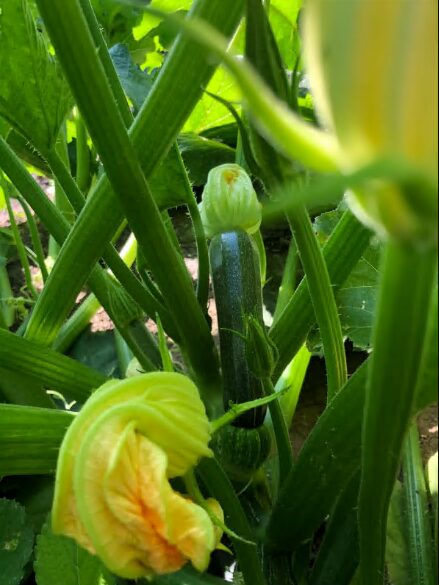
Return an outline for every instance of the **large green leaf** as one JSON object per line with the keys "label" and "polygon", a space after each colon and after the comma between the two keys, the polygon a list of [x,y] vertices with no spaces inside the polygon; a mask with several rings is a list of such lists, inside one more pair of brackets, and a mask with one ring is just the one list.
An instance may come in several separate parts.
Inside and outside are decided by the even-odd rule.
{"label": "large green leaf", "polygon": [[34,536],[33,531],[27,520],[25,510],[23,507],[14,501],[5,499],[0,499],[0,576],[2,585],[18,585],[22,580],[25,565],[30,558],[32,551]]}
{"label": "large green leaf", "polygon": [[41,535],[37,536],[36,556],[34,566],[37,585],[93,585],[111,585],[115,584],[115,579],[105,568],[98,557],[92,555],[77,545],[75,541],[66,537],[53,534],[48,523],[43,528]]}
{"label": "large green leaf", "polygon": [[300,8],[302,4],[302,0],[271,0],[270,5],[270,20],[277,43],[285,65],[290,69],[294,69],[299,54],[300,46],[299,42],[297,20]]}
{"label": "large green leaf", "polygon": [[110,54],[115,68],[125,92],[132,102],[137,111],[140,109],[145,99],[151,90],[155,76],[141,69],[133,60],[127,45],[119,43],[110,48]]}
{"label": "large green leaf", "polygon": [[0,0],[0,61],[2,65],[2,72],[0,78],[0,113],[12,126],[26,137],[36,148],[45,152],[52,147],[57,137],[60,126],[71,104],[70,93],[57,62],[50,52],[44,32],[37,29],[32,12],[26,0]]}
{"label": "large green leaf", "polygon": [[[371,346],[371,336],[377,296],[380,273],[379,272],[379,264],[381,247],[377,240],[372,240],[372,242],[360,259],[348,278],[343,285],[337,292],[336,296],[343,332],[352,342],[355,348],[361,350],[368,350]],[[324,245],[335,228],[342,214],[341,208],[319,215],[314,222],[314,228],[322,245]],[[321,348],[320,338],[317,329],[314,329],[307,340],[311,350],[318,352]]]}

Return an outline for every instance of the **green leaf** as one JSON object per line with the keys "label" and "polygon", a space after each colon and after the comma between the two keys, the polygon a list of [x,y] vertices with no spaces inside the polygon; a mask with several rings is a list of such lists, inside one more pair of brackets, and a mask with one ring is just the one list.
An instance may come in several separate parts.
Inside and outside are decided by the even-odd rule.
{"label": "green leaf", "polygon": [[78,338],[69,352],[69,356],[107,377],[119,377],[117,354],[114,339],[114,331],[91,332],[90,330],[85,330]]}
{"label": "green leaf", "polygon": [[14,501],[5,499],[0,499],[0,572],[2,585],[17,585],[21,582],[25,565],[29,561],[32,551],[34,536],[33,531],[27,520],[25,509],[20,505]]}
{"label": "green leaf", "polygon": [[300,48],[297,21],[298,15],[302,4],[302,0],[271,0],[270,5],[270,22],[283,60],[286,66],[290,69],[294,69],[298,57]]}
{"label": "green leaf", "polygon": [[70,93],[57,62],[50,53],[45,34],[37,29],[29,4],[25,0],[18,2],[14,0],[0,0],[0,61],[2,65],[2,73],[0,77],[0,114],[17,130],[41,151],[46,151],[52,147],[57,137],[60,126],[71,104]]}
{"label": "green leaf", "polygon": [[142,70],[134,62],[127,46],[119,43],[110,48],[110,54],[115,68],[125,92],[132,102],[136,110],[140,109],[145,99],[151,90],[154,80],[154,75]]}
{"label": "green leaf", "polygon": [[[381,247],[377,240],[373,239],[370,245],[363,254],[343,286],[337,291],[336,298],[343,332],[352,342],[355,348],[361,350],[368,350],[371,346],[371,337],[380,275],[379,266]],[[342,207],[336,210],[325,213],[317,217],[314,223],[314,229],[322,245],[324,245],[335,228],[342,215]],[[308,338],[308,345],[311,351],[316,352],[321,350],[321,343],[318,331],[315,327]]]}
{"label": "green leaf", "polygon": [[37,538],[36,555],[34,566],[37,585],[83,585],[115,585],[115,578],[107,571],[98,557],[92,555],[83,549],[71,539],[63,536],[53,534],[47,522],[41,533]]}
{"label": "green leaf", "polygon": [[120,0],[91,0],[91,4],[96,15],[98,21],[104,30],[109,45],[111,46],[119,42],[122,42],[131,36],[132,28],[140,22],[141,18],[141,13],[140,9],[131,6]]}
{"label": "green leaf", "polygon": [[386,559],[389,573],[394,585],[413,585],[411,568],[410,563],[410,550],[406,528],[405,513],[405,499],[402,484],[398,481],[395,486],[391,500],[388,517],[387,534]]}
{"label": "green leaf", "polygon": [[[232,122],[234,119],[226,107],[205,93],[194,109],[191,115],[188,119],[184,127],[184,132],[192,132],[199,133],[209,128],[226,124]],[[217,95],[231,103],[236,104],[241,101],[241,93],[234,79],[226,69],[219,67],[212,78],[206,89],[210,93]]]}
{"label": "green leaf", "polygon": [[196,186],[201,186],[205,185],[209,171],[213,168],[223,164],[235,162],[235,150],[232,148],[216,140],[211,140],[201,137],[194,133],[183,133],[178,140],[178,145],[192,184]]}

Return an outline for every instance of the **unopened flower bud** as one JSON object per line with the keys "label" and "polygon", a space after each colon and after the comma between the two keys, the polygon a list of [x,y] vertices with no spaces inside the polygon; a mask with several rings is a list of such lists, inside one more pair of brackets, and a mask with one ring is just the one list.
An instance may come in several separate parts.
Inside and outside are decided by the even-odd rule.
{"label": "unopened flower bud", "polygon": [[225,164],[211,170],[204,190],[200,207],[201,216],[207,237],[212,237],[219,233],[241,229],[251,234],[259,229],[262,217],[261,207],[249,176],[238,164]]}

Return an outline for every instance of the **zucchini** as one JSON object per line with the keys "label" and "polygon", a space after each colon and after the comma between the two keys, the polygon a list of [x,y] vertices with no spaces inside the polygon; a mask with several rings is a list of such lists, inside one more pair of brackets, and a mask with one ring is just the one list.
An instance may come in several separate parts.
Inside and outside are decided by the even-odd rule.
{"label": "zucchini", "polygon": [[211,446],[219,462],[230,479],[235,482],[243,483],[247,483],[266,460],[271,450],[271,436],[269,430],[263,425],[253,429],[239,428],[229,425],[216,433],[212,439]]}
{"label": "zucchini", "polygon": [[[263,383],[250,371],[246,357],[245,324],[248,317],[253,315],[263,327],[262,308],[262,293],[260,267],[258,253],[251,237],[245,231],[237,230],[215,235],[211,241],[209,250],[213,284],[218,318],[221,362],[224,390],[224,405],[227,411],[230,402],[239,403],[255,400],[264,396]],[[263,422],[266,410],[265,406],[250,411],[237,418],[233,424],[238,427],[253,428],[260,426]]]}

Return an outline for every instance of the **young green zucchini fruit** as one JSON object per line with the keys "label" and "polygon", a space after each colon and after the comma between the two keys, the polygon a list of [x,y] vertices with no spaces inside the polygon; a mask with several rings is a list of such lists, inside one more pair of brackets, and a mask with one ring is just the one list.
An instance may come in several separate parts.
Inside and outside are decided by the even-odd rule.
{"label": "young green zucchini fruit", "polygon": [[[216,235],[212,238],[209,251],[214,291],[218,318],[221,361],[224,391],[224,405],[227,410],[229,402],[236,403],[248,402],[263,397],[264,393],[262,382],[249,367],[248,352],[248,343],[245,338],[247,320],[251,316],[263,326],[261,280],[258,254],[251,237],[246,232],[237,230]],[[253,428],[260,426],[265,418],[266,407],[259,407],[240,416],[235,422],[235,426]]]}
{"label": "young green zucchini fruit", "polygon": [[219,430],[214,436],[211,445],[215,455],[230,479],[235,483],[246,484],[251,480],[255,473],[264,463],[271,451],[271,436],[269,430],[263,425],[253,429],[240,428],[229,425]]}
{"label": "young green zucchini fruit", "polygon": [[[93,554],[97,554],[112,572],[124,578],[134,579],[175,572],[189,561],[201,572],[207,569],[211,553],[217,545],[217,534],[207,511],[172,489],[169,479],[184,475],[194,467],[202,457],[210,457],[210,425],[196,387],[188,377],[173,373],[155,372],[120,381],[110,381],[97,390],[87,402],[65,435],[59,454],[52,518],[53,532],[68,535]],[[212,501],[212,510],[219,506]]]}

